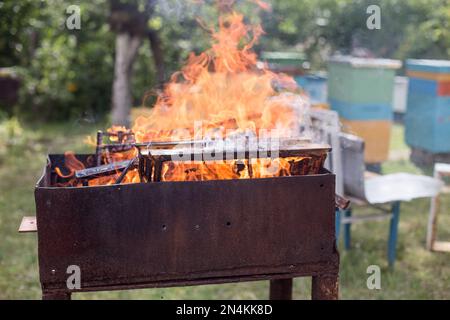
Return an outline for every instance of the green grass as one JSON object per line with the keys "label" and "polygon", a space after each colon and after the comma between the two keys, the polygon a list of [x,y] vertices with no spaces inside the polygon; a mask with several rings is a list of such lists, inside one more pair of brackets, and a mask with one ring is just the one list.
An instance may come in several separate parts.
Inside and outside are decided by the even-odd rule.
{"label": "green grass", "polygon": [[[90,150],[82,143],[86,134],[94,134],[97,126],[101,129],[102,125],[88,125],[81,123],[68,123],[63,125],[19,128],[17,124],[8,124],[14,129],[0,132],[0,299],[40,299],[37,259],[36,234],[18,234],[17,231],[21,218],[26,215],[34,215],[34,185],[40,174],[45,162],[45,155],[52,152],[59,153],[68,150],[80,152]],[[353,225],[352,250],[344,251],[340,243],[341,261],[341,299],[450,299],[450,253],[432,253],[425,250],[425,238],[429,204],[429,200],[425,199],[402,204],[398,244],[398,259],[394,270],[388,270],[386,256],[388,221]],[[73,299],[263,299],[268,297],[268,282],[260,282],[160,289],[74,294]],[[439,238],[450,240],[450,218],[448,214],[450,206],[450,197],[444,196],[441,210]],[[379,265],[382,270],[382,290],[368,290],[366,286],[367,275],[366,268],[373,264]],[[386,162],[383,166],[384,173],[404,171],[419,173],[423,172],[404,158]],[[311,279],[299,278],[294,282],[294,299],[309,299]],[[393,150],[408,150],[403,141],[403,129],[396,125],[391,144]],[[355,214],[365,213],[371,209],[357,208]]]}

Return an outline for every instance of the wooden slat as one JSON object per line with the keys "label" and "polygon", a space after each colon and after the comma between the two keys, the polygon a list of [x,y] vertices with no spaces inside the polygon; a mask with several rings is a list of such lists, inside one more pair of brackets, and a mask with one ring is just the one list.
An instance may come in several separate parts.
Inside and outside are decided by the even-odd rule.
{"label": "wooden slat", "polygon": [[433,246],[433,251],[448,252],[450,252],[450,242],[436,241]]}
{"label": "wooden slat", "polygon": [[24,216],[22,220],[18,231],[21,233],[32,232],[37,232],[37,228],[36,217],[34,216]]}

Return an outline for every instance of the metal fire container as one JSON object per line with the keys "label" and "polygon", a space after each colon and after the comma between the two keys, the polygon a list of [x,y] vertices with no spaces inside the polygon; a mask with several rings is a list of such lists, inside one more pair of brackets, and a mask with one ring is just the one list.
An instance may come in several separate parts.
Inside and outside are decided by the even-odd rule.
{"label": "metal fire container", "polygon": [[[86,187],[52,187],[55,177],[54,168],[63,164],[64,155],[50,155],[48,163],[35,189],[40,281],[44,299],[69,299],[73,292],[180,286],[260,280],[271,280],[271,299],[291,298],[292,281],[294,277],[312,276],[312,299],[336,299],[338,295],[339,256],[335,244],[335,176],[323,169],[316,175],[253,179],[185,182],[159,182]],[[67,288],[67,267],[77,265],[81,272],[81,289]],[[86,159],[91,156],[84,155],[77,158]]]}

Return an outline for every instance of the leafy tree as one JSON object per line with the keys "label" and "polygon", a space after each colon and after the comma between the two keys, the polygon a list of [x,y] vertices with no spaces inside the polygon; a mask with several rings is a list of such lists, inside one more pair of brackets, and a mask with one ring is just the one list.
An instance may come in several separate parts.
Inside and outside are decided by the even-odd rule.
{"label": "leafy tree", "polygon": [[106,1],[98,1],[94,4],[87,2],[80,4],[82,16],[82,30],[68,30],[65,26],[67,15],[65,11],[69,4],[56,0],[47,0],[34,15],[30,22],[40,27],[35,29],[38,33],[39,40],[30,62],[22,64],[21,75],[23,79],[22,98],[19,112],[47,119],[63,119],[71,117],[85,118],[92,122],[97,115],[109,110],[109,104],[104,102],[109,101],[111,88],[113,57],[112,35],[105,23],[106,19]]}
{"label": "leafy tree", "polygon": [[19,2],[13,1],[0,1],[0,63],[0,67],[7,67],[26,64],[30,59],[37,44],[38,31],[41,27],[40,21],[35,18],[42,5],[40,2],[31,0],[24,0]]}
{"label": "leafy tree", "polygon": [[[209,45],[209,33],[200,25],[209,26],[217,22],[216,0],[152,0],[149,9],[144,8],[148,0],[103,0],[81,1],[57,0],[38,0],[0,1],[0,67],[16,66],[22,78],[22,99],[16,111],[22,116],[28,114],[33,119],[63,119],[75,117],[94,121],[111,110],[111,98],[116,54],[115,45],[117,26],[111,20],[111,2],[135,8],[136,12],[146,15],[141,26],[146,29],[143,42],[136,54],[131,90],[133,104],[137,105],[151,88],[156,88],[174,72],[185,60],[189,52],[200,52]],[[315,68],[324,68],[327,56],[335,52],[350,53],[357,47],[367,48],[374,56],[402,59],[411,58],[450,59],[450,1],[443,0],[264,0],[271,3],[272,10],[268,12],[258,9],[251,0],[236,0],[236,8],[245,14],[247,20],[254,23],[261,22],[266,34],[255,49],[259,50],[304,51]],[[69,30],[65,27],[66,7],[75,3],[81,7],[81,30]],[[367,6],[377,4],[381,9],[381,30],[368,30],[366,26]],[[149,31],[159,36],[159,55],[155,50]]]}

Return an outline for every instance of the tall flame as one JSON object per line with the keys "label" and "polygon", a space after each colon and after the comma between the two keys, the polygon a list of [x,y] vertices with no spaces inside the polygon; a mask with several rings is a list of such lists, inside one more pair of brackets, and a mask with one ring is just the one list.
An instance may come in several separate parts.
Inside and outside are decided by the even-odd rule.
{"label": "tall flame", "polygon": [[219,18],[219,30],[211,29],[212,43],[211,49],[198,55],[192,53],[182,70],[174,74],[155,104],[150,116],[142,116],[137,118],[132,129],[138,142],[193,138],[193,130],[195,121],[202,121],[205,136],[210,131],[222,130],[224,136],[234,131],[238,132],[251,131],[258,135],[260,129],[284,129],[290,135],[287,131],[295,129],[298,119],[292,106],[292,98],[274,99],[278,94],[275,90],[276,86],[295,88],[296,84],[292,78],[278,75],[270,71],[262,64],[258,65],[257,56],[251,49],[263,32],[261,26],[247,26],[242,15],[235,12]]}
{"label": "tall flame", "polygon": [[[201,121],[202,128],[201,132],[202,136],[219,135],[223,138],[250,133],[257,137],[264,131],[275,130],[278,137],[290,137],[299,135],[299,124],[302,120],[300,110],[305,107],[305,99],[297,93],[297,85],[293,79],[285,75],[276,74],[270,71],[265,64],[259,63],[253,47],[264,32],[259,25],[251,26],[245,24],[243,15],[236,12],[229,12],[219,17],[218,28],[208,28],[211,34],[212,44],[210,49],[198,55],[191,53],[185,66],[173,75],[159,96],[149,116],[141,116],[136,119],[132,128],[137,142],[163,141],[196,139],[195,123]],[[166,162],[162,169],[162,181],[248,178],[247,170],[238,169],[239,166],[252,166],[254,177],[270,177],[290,174],[289,166],[302,159],[277,159],[280,169],[276,172],[270,172],[267,160],[256,160],[252,164],[233,161],[217,163],[184,163]],[[134,157],[133,153],[117,153],[108,163]],[[91,181],[89,185],[114,183],[116,175],[107,179],[103,178]],[[134,170],[128,173],[123,182],[137,182],[138,172]],[[267,10],[269,7],[259,0],[253,1]],[[125,131],[120,127],[111,127],[110,132]]]}

